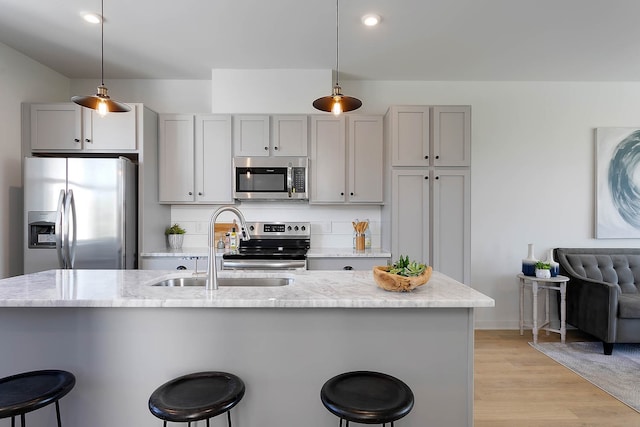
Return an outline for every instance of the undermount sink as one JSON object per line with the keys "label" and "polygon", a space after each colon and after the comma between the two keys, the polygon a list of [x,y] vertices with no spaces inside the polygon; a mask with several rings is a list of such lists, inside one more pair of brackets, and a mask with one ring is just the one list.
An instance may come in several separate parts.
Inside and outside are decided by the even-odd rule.
{"label": "undermount sink", "polygon": [[[245,287],[249,286],[256,287],[274,287],[290,285],[293,282],[294,278],[276,277],[244,277],[222,278],[218,277],[218,285],[223,287],[230,286],[241,286]],[[152,284],[152,286],[176,287],[205,286],[207,281],[206,277],[181,277],[168,279]]]}

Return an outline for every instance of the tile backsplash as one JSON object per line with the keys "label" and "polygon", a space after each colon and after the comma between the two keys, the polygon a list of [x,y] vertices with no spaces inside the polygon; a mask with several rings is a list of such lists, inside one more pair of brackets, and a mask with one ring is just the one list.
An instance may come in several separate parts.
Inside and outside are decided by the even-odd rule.
{"label": "tile backsplash", "polygon": [[[353,243],[353,230],[352,221],[368,219],[371,231],[372,247],[380,247],[381,240],[380,219],[381,206],[365,206],[351,205],[321,206],[295,202],[289,203],[246,202],[236,205],[248,221],[260,221],[265,222],[274,221],[298,221],[311,223],[311,248],[351,248]],[[204,206],[182,205],[173,205],[171,211],[171,223],[179,223],[186,231],[183,247],[207,247],[207,232],[210,216],[219,206],[208,205]],[[223,212],[217,220],[221,222],[232,222],[235,216],[227,212]]]}

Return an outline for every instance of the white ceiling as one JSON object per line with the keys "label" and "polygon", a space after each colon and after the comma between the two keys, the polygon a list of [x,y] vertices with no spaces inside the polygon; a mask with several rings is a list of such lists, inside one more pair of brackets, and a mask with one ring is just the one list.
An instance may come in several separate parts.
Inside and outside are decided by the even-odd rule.
{"label": "white ceiling", "polygon": [[[395,80],[640,81],[640,0],[340,0],[340,79]],[[335,69],[335,0],[105,0],[105,78],[210,79],[213,68],[284,68]],[[100,26],[84,23],[79,14],[84,11],[100,12],[100,0],[0,0],[0,41],[70,78],[95,78],[100,76]],[[365,28],[360,21],[361,15],[374,11],[384,18],[377,28]]]}

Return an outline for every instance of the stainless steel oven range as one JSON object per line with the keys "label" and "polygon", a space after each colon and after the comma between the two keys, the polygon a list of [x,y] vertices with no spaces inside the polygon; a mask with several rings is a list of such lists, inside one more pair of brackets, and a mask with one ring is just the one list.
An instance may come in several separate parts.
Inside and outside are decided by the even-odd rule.
{"label": "stainless steel oven range", "polygon": [[307,252],[310,247],[310,224],[306,222],[247,222],[251,239],[247,241],[242,241],[238,250],[223,255],[222,264],[222,270],[247,269],[272,270],[305,270],[307,266]]}

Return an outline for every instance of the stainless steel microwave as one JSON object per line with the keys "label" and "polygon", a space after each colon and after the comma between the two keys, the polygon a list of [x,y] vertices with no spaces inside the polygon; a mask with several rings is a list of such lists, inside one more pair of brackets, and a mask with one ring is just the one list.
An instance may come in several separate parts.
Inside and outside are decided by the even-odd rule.
{"label": "stainless steel microwave", "polygon": [[308,200],[308,177],[309,161],[307,157],[286,157],[234,157],[233,162],[233,198],[240,200]]}

